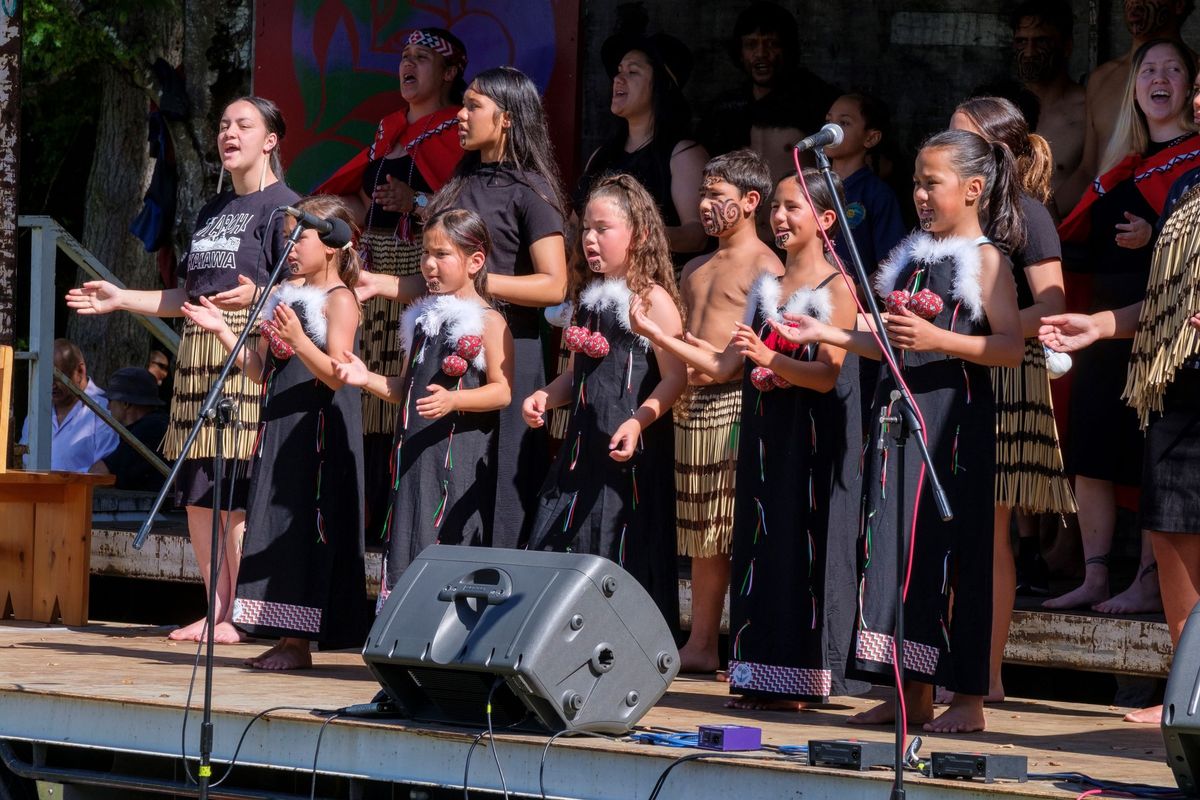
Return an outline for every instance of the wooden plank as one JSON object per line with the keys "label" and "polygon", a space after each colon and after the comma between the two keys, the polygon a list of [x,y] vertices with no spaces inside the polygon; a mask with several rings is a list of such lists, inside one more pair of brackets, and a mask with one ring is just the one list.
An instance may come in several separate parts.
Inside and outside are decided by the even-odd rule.
{"label": "wooden plank", "polygon": [[1173,650],[1167,626],[1162,622],[1116,617],[1018,610],[1014,612],[1009,638],[1005,651],[1005,662],[1011,663],[1107,672],[1130,675],[1165,677],[1169,672]]}
{"label": "wooden plank", "polygon": [[[0,473],[6,472],[8,467],[8,455],[10,451],[9,435],[10,427],[10,411],[13,374],[13,347],[9,344],[0,345]],[[0,331],[4,330],[4,323],[0,320]],[[8,329],[11,336],[11,324]],[[4,235],[0,231],[0,238]],[[0,292],[1,298],[4,292]]]}
{"label": "wooden plank", "polygon": [[33,539],[33,508],[30,503],[0,502],[0,519],[3,523],[0,527],[0,616],[4,615],[6,606],[10,605],[14,616],[19,619],[30,619],[32,612],[32,585],[34,544]]}

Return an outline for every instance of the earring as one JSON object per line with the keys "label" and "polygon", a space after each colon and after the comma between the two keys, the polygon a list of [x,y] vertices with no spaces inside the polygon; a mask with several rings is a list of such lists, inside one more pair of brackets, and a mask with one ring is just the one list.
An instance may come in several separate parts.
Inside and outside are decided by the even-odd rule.
{"label": "earring", "polygon": [[264,157],[260,173],[260,177],[258,189],[260,192],[264,189],[265,181],[265,175],[267,168],[267,164],[270,157]]}
{"label": "earring", "polygon": [[219,172],[219,176],[217,188],[217,195],[221,194],[223,185],[223,181],[225,176],[225,171],[223,165]]}

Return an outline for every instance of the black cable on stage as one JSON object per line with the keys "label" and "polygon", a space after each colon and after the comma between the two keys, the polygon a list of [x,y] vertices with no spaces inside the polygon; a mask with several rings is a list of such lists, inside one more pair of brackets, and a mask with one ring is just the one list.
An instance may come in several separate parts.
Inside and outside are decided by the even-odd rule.
{"label": "black cable on stage", "polygon": [[708,751],[684,755],[671,762],[660,775],[650,795],[647,800],[656,800],[663,787],[670,772],[676,767],[685,762],[714,758],[748,760],[781,761],[795,763],[798,759],[789,756],[764,754],[760,751],[756,752],[735,752]]}
{"label": "black cable on stage", "polygon": [[472,743],[468,749],[464,767],[463,788],[463,796],[464,800],[469,800],[469,783],[468,785],[469,770],[473,752],[476,747],[482,739],[488,732],[482,731],[476,735]]}
{"label": "black cable on stage", "polygon": [[541,756],[539,767],[539,787],[541,800],[547,800],[544,782],[544,771],[548,753],[553,743],[561,737],[580,736],[589,736],[610,741],[620,741],[623,737],[606,735],[589,731],[575,730],[563,730],[552,735],[548,740]]}
{"label": "black cable on stage", "polygon": [[499,773],[504,799],[509,800],[509,795],[503,770],[498,756],[497,745],[493,732],[492,709],[492,698],[497,687],[503,683],[503,677],[498,676],[489,691],[486,706],[487,732],[489,739],[489,744],[496,765]]}
{"label": "black cable on stage", "polygon": [[324,732],[326,728],[330,723],[339,718],[340,714],[335,712],[324,720],[319,730],[314,751],[314,755],[312,767],[312,775],[310,789],[310,800],[315,800],[317,777],[317,768],[320,749]]}
{"label": "black cable on stage", "polygon": [[236,763],[245,739],[254,723],[271,713],[282,710],[305,711],[312,710],[304,707],[288,706],[276,706],[264,710],[255,715],[245,726],[238,740],[235,750],[224,774],[218,779],[210,784],[210,788],[221,785],[230,775]]}

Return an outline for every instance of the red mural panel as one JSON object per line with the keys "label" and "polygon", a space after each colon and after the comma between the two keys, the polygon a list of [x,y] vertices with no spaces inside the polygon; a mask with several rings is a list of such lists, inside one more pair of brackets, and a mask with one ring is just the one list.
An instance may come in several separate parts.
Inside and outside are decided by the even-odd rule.
{"label": "red mural panel", "polygon": [[465,43],[469,56],[466,78],[499,64],[515,66],[530,76],[543,92],[552,136],[564,175],[572,177],[577,173],[580,0],[264,0],[255,0],[254,92],[278,103],[288,123],[284,151],[289,183],[300,193],[311,190],[369,142],[381,117],[403,106],[396,76],[404,41],[413,29],[432,26],[448,29]]}

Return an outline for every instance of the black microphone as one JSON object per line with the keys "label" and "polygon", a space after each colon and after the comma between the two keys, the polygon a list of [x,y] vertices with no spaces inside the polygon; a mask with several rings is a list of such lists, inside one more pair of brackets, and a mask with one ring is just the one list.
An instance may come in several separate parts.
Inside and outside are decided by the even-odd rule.
{"label": "black microphone", "polygon": [[314,230],[318,233],[320,241],[327,246],[337,248],[344,247],[352,241],[352,233],[350,227],[342,220],[336,217],[326,218],[321,218],[290,206],[280,206],[277,211],[288,214],[296,219],[298,225]]}
{"label": "black microphone", "polygon": [[837,146],[844,140],[844,132],[838,124],[828,123],[822,127],[820,131],[803,139],[795,145],[795,149],[801,152],[832,145]]}

